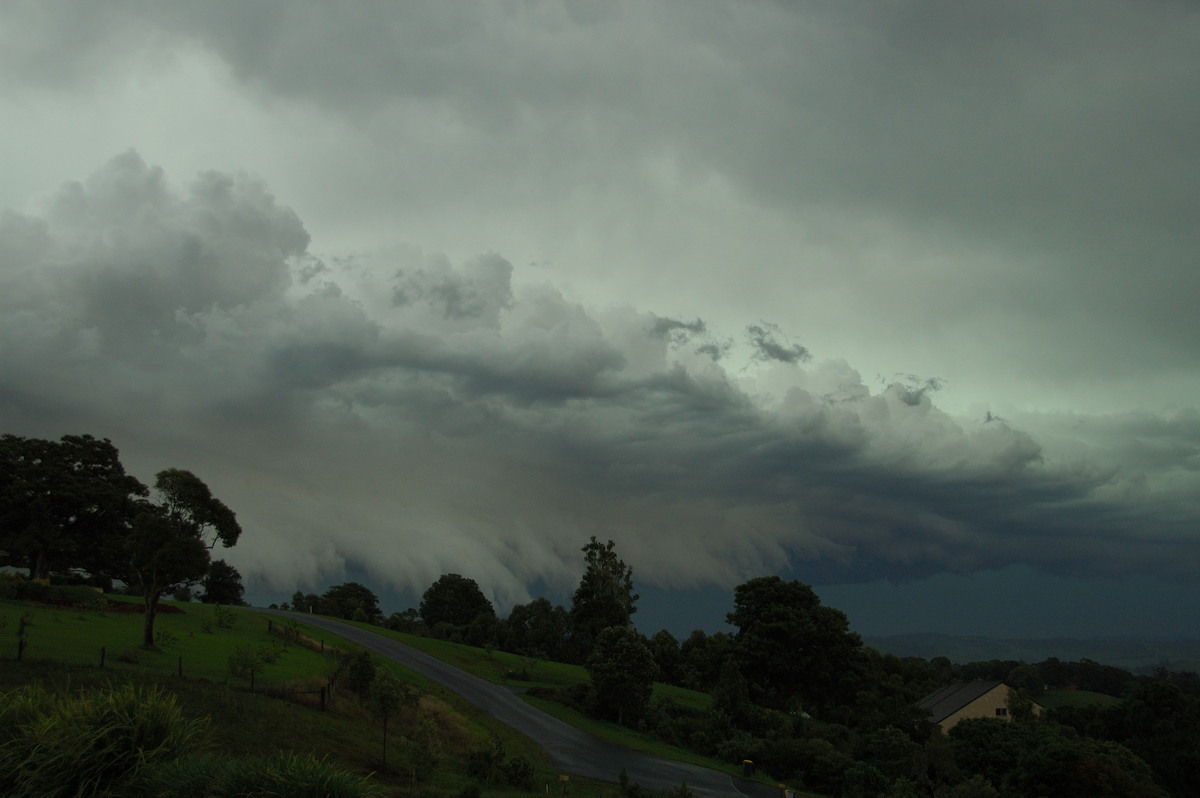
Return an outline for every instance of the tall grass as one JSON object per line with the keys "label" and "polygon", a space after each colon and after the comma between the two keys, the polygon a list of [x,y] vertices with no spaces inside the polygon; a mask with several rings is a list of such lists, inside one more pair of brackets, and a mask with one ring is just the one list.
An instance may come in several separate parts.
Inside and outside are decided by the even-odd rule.
{"label": "tall grass", "polygon": [[147,798],[374,798],[383,794],[380,788],[364,777],[352,774],[323,758],[281,752],[273,755],[241,759],[207,756],[184,759],[147,769],[130,794]]}
{"label": "tall grass", "polygon": [[208,722],[183,717],[174,696],[158,689],[126,685],[99,691],[71,694],[51,694],[38,687],[26,687],[0,696],[0,791],[11,798],[54,798],[58,796],[99,796],[130,780],[147,763],[172,760],[190,751]]}

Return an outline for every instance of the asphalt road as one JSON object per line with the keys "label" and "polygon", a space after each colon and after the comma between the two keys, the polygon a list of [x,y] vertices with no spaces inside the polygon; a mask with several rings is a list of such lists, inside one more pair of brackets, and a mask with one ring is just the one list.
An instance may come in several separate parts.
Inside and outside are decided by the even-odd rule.
{"label": "asphalt road", "polygon": [[387,637],[324,616],[275,610],[264,610],[273,614],[292,617],[350,640],[440,683],[509,726],[531,738],[546,750],[554,766],[564,773],[615,783],[623,768],[632,781],[649,788],[675,788],[684,782],[696,796],[752,796],[756,798],[779,798],[779,790],[706,768],[657,757],[610,743],[573,727],[529,705],[511,688],[486,681]]}

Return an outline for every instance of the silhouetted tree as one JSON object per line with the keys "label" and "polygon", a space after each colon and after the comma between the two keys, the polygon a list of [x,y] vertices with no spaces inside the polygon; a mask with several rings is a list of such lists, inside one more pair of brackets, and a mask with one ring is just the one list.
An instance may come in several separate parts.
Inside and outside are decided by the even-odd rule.
{"label": "silhouetted tree", "polygon": [[526,604],[514,606],[504,624],[503,642],[506,649],[515,653],[553,660],[566,659],[569,643],[570,621],[567,611],[560,605],[553,605],[545,598],[539,597]]}
{"label": "silhouetted tree", "polygon": [[0,548],[7,552],[10,562],[28,567],[32,578],[45,579],[51,571],[78,567],[93,573],[111,573],[132,519],[139,511],[135,499],[148,495],[148,488],[135,478],[126,474],[117,450],[108,439],[99,440],[89,435],[64,435],[58,442],[6,434],[0,437]]}
{"label": "silhouetted tree", "polygon": [[662,629],[655,633],[650,639],[649,643],[658,671],[659,680],[676,685],[684,685],[684,664],[679,643],[669,631]]}
{"label": "silhouetted tree", "polygon": [[610,717],[622,724],[633,724],[643,715],[650,699],[657,670],[650,649],[642,635],[630,626],[614,626],[604,630],[598,635],[594,649],[587,661],[586,665],[594,690],[596,708],[602,717]]}
{"label": "silhouetted tree", "polygon": [[356,582],[347,582],[327,589],[318,602],[319,606],[312,611],[347,619],[354,619],[356,609],[361,611],[367,622],[375,623],[381,614],[376,594],[364,585]]}
{"label": "silhouetted tree", "polygon": [[461,628],[470,626],[480,615],[495,619],[495,609],[474,580],[455,573],[443,574],[428,588],[423,595],[419,610],[422,621],[431,628],[443,623]]}
{"label": "silhouetted tree", "polygon": [[786,709],[804,707],[810,709],[849,703],[861,639],[848,631],[848,620],[842,612],[822,605],[810,587],[797,581],[787,582],[777,576],[753,579],[735,588],[735,608],[726,618],[736,629],[734,653],[740,669],[749,683],[752,699],[760,705]]}
{"label": "silhouetted tree", "polygon": [[239,606],[246,604],[243,599],[244,589],[241,576],[235,567],[222,560],[215,560],[210,563],[207,573],[202,582],[203,591],[200,596],[200,601],[204,603]]}
{"label": "silhouetted tree", "polygon": [[613,540],[601,545],[593,535],[582,549],[587,567],[574,594],[570,611],[572,646],[577,658],[586,657],[593,649],[601,632],[609,627],[630,626],[639,596],[633,592],[632,570],[615,553]]}

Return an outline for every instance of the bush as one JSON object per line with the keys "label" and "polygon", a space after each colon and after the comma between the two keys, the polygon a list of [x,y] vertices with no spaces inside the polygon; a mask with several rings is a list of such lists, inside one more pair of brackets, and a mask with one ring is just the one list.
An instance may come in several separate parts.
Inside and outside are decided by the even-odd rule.
{"label": "bush", "polygon": [[231,629],[235,627],[237,622],[237,613],[230,608],[220,605],[213,605],[213,614],[215,624],[220,628],[227,629]]}
{"label": "bush", "polygon": [[507,758],[505,747],[501,741],[494,739],[490,747],[477,748],[468,752],[466,770],[469,776],[487,784],[505,784],[518,789],[533,790],[535,785],[535,777],[533,765],[528,758],[521,756]]}
{"label": "bush", "polygon": [[230,674],[238,678],[251,678],[252,674],[262,672],[265,666],[261,650],[247,646],[239,646],[228,657],[227,664]]}
{"label": "bush", "polygon": [[101,593],[96,588],[82,585],[48,585],[37,582],[20,580],[15,581],[6,579],[0,581],[0,599],[7,599],[86,608],[102,608],[106,606],[106,601]]}
{"label": "bush", "polygon": [[371,684],[375,677],[376,667],[368,652],[360,651],[349,660],[346,671],[346,686],[353,692],[361,697],[367,697]]}
{"label": "bush", "polygon": [[279,753],[270,756],[239,759],[200,757],[177,761],[147,770],[137,785],[137,793],[164,798],[275,798],[282,795],[291,798],[377,798],[383,792],[366,778],[351,773],[324,759],[290,753]]}
{"label": "bush", "polygon": [[36,688],[22,688],[1,697],[0,708],[0,792],[11,798],[44,798],[48,796],[94,796],[116,791],[134,778],[147,763],[175,760],[193,747],[206,722],[184,719],[173,696],[160,690],[125,687],[57,697]]}

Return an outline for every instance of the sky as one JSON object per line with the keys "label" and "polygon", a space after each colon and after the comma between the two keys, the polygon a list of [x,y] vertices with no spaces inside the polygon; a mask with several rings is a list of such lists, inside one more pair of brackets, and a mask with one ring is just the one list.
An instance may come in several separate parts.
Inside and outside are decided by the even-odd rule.
{"label": "sky", "polygon": [[1200,7],[1190,2],[701,2],[75,2],[0,1],[0,430],[39,438],[84,433],[112,439],[129,471],[148,483],[164,467],[193,470],[237,513],[245,534],[223,557],[239,569],[255,602],[278,601],[354,578],[379,591],[386,611],[405,609],[443,572],[473,577],[501,612],[538,594],[569,604],[589,537],[614,541],[640,589],[642,629],[721,629],[736,584],[771,573],[810,584],[864,635],[934,632],[1012,636],[1200,636],[1200,102]]}

